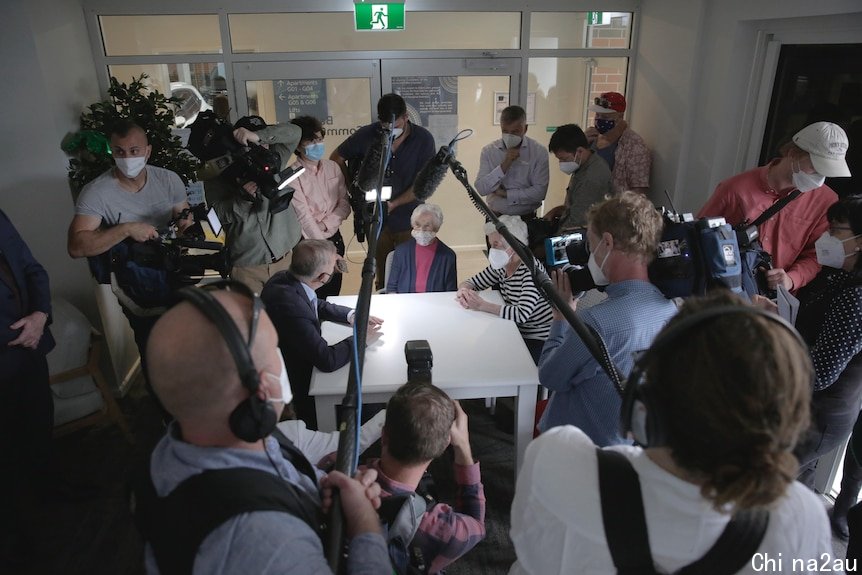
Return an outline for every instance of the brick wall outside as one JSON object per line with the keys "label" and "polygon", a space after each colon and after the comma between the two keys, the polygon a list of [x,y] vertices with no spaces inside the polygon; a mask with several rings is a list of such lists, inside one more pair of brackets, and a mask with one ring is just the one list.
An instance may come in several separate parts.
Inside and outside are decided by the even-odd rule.
{"label": "brick wall outside", "polygon": [[[630,35],[630,18],[626,16],[612,17],[610,24],[596,25],[589,26],[589,46],[596,48],[618,48],[625,49],[629,47]],[[613,91],[625,94],[626,64],[621,63],[620,67],[606,66],[598,66],[593,71],[590,88],[590,96],[588,104],[592,104],[595,98],[606,92]],[[589,113],[589,124],[593,122],[594,114]]]}

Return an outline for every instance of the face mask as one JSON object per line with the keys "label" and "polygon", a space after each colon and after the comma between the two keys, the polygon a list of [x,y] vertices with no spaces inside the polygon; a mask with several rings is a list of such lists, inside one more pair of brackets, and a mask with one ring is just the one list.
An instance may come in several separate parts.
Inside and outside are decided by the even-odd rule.
{"label": "face mask", "polygon": [[794,186],[801,192],[808,192],[823,186],[825,182],[825,177],[818,174],[809,174],[800,170],[798,171],[793,167],[792,179]]}
{"label": "face mask", "polygon": [[508,263],[510,259],[510,255],[506,251],[495,248],[490,248],[489,250],[488,257],[491,267],[496,270],[503,269]]}
{"label": "face mask", "polygon": [[568,175],[572,174],[579,169],[580,165],[577,161],[566,161],[564,162],[559,162],[559,169],[564,173]]}
{"label": "face mask", "polygon": [[816,257],[817,261],[820,265],[838,269],[843,267],[845,259],[855,254],[856,252],[845,255],[843,243],[859,237],[858,235],[842,240],[833,236],[827,231],[815,242]]}
{"label": "face mask", "polygon": [[323,158],[325,149],[324,143],[316,143],[314,144],[304,146],[304,155],[310,160],[314,161],[318,161]]}
{"label": "face mask", "polygon": [[427,246],[432,243],[436,236],[436,232],[432,231],[412,230],[412,236],[420,246]]}
{"label": "face mask", "polygon": [[115,163],[120,171],[128,178],[132,179],[139,175],[146,165],[147,161],[146,156],[139,156],[141,157],[121,158],[114,158]]}
{"label": "face mask", "polygon": [[603,271],[603,267],[611,252],[609,251],[604,257],[601,264],[596,263],[595,252],[591,252],[588,261],[588,268],[596,286],[605,286],[609,285],[610,281],[605,275]]}
{"label": "face mask", "polygon": [[403,132],[403,128],[394,127],[393,129],[392,127],[392,134],[394,139],[396,139],[401,136]]}
{"label": "face mask", "polygon": [[[285,405],[291,402],[293,397],[283,357],[280,351],[277,350],[281,366],[281,371],[278,379],[281,390],[281,398],[270,398],[266,400],[271,403],[277,402],[285,404]],[[269,378],[275,379],[277,377],[273,374],[266,372],[263,374]]]}
{"label": "face mask", "polygon": [[522,137],[517,135],[505,133],[502,135],[502,139],[505,146],[508,149],[519,147],[522,141]]}
{"label": "face mask", "polygon": [[597,130],[600,134],[604,134],[613,129],[616,124],[616,120],[605,119],[601,119],[597,118],[595,121],[595,126]]}

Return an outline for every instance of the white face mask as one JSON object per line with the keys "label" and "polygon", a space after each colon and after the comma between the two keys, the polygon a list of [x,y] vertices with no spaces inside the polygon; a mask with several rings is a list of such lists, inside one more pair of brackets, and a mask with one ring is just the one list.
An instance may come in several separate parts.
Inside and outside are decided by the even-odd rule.
{"label": "white face mask", "polygon": [[606,261],[610,254],[609,250],[604,257],[601,264],[598,264],[595,257],[595,252],[590,253],[588,261],[588,268],[596,286],[605,286],[609,285],[610,281],[603,272],[603,266],[605,265]]}
{"label": "white face mask", "polygon": [[838,269],[842,269],[846,258],[856,254],[856,252],[849,254],[845,254],[843,243],[856,238],[860,236],[858,235],[843,240],[831,235],[827,230],[815,243],[816,257],[817,261],[820,265]]}
{"label": "white face mask", "polygon": [[496,270],[502,269],[510,262],[510,255],[504,250],[493,248],[489,248],[488,257],[491,267]]}
{"label": "white face mask", "polygon": [[800,169],[798,171],[792,166],[793,171],[792,176],[793,185],[801,192],[808,192],[823,186],[825,182],[825,177],[817,173],[811,174],[804,172]]}
{"label": "white face mask", "polygon": [[146,165],[147,164],[147,160],[146,156],[138,156],[140,157],[122,158],[114,158],[115,163],[120,171],[128,178],[132,179],[139,175]]}
{"label": "white face mask", "polygon": [[579,169],[580,165],[577,161],[566,161],[564,162],[559,162],[559,167],[562,172],[568,175],[572,174]]}
{"label": "white face mask", "polygon": [[502,133],[502,139],[505,146],[508,149],[519,147],[522,141],[522,137],[514,134]]}
{"label": "white face mask", "polygon": [[427,246],[431,244],[434,240],[436,236],[436,232],[432,231],[412,230],[412,236],[420,246]]}
{"label": "white face mask", "polygon": [[393,129],[392,127],[392,132],[393,138],[397,139],[399,137],[403,134],[403,128],[394,127]]}
{"label": "white face mask", "polygon": [[[267,399],[267,402],[272,403],[281,403],[285,405],[291,402],[293,397],[284,360],[280,350],[276,350],[281,364],[281,371],[278,379],[281,390],[281,398],[271,398]],[[264,375],[270,378],[276,378],[275,374],[265,372]]]}

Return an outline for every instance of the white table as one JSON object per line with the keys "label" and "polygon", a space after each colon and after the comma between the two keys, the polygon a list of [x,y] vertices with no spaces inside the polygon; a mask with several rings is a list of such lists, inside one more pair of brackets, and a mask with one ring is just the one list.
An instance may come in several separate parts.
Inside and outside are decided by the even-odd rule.
{"label": "white table", "polygon": [[[363,403],[383,403],[407,380],[407,367],[403,346],[407,340],[425,339],[429,342],[433,356],[432,381],[454,399],[468,399],[515,396],[516,418],[515,442],[516,452],[516,475],[522,464],[526,447],[533,435],[538,379],[537,370],[514,322],[498,318],[487,313],[463,309],[455,300],[455,292],[418,294],[378,294],[371,297],[370,314],[384,319],[381,338],[366,349],[362,389]],[[341,403],[346,390],[349,364],[333,373],[324,373],[314,368],[309,393],[315,400],[318,424],[320,431],[336,430],[335,406]],[[323,336],[331,345],[352,334],[351,327],[325,322],[322,327]],[[352,307],[356,304],[357,296],[328,297],[331,303]],[[481,296],[496,303],[502,303],[497,291],[484,291]]]}

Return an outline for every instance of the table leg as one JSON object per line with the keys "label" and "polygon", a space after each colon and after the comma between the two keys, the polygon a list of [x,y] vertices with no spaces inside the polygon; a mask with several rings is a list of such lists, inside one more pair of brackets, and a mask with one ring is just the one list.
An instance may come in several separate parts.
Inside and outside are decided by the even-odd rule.
{"label": "table leg", "polygon": [[335,407],[339,402],[336,396],[317,396],[313,398],[315,400],[318,430],[324,432],[335,431],[337,427]]}
{"label": "table leg", "polygon": [[537,385],[523,385],[518,387],[518,395],[516,399],[516,423],[515,442],[516,458],[515,473],[516,479],[519,472],[524,461],[525,453],[528,444],[532,441],[534,428],[537,392]]}

